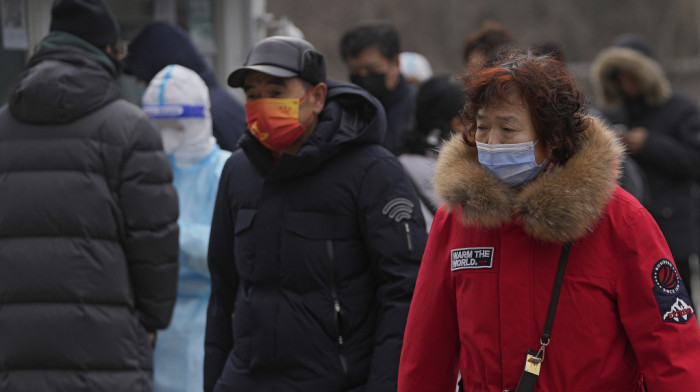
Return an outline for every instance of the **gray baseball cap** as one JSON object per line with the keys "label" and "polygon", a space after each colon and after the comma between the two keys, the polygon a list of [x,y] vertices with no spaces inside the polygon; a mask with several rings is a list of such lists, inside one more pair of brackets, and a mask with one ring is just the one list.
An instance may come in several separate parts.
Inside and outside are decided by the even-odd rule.
{"label": "gray baseball cap", "polygon": [[232,87],[242,87],[247,72],[251,70],[282,78],[293,77],[298,77],[314,85],[326,81],[326,70],[324,56],[317,51],[311,44],[304,40],[297,38],[282,36],[272,36],[259,41],[250,51],[243,67],[237,69],[228,76],[228,85]]}

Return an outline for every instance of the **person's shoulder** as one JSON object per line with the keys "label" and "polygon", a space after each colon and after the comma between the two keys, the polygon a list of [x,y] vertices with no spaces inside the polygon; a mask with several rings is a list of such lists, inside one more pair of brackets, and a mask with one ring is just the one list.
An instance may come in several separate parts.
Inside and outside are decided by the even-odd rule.
{"label": "person's shoulder", "polygon": [[682,119],[692,118],[700,113],[697,103],[682,92],[677,91],[673,91],[669,98],[658,105],[650,108],[650,112],[659,117],[670,124],[674,121]]}
{"label": "person's shoulder", "polygon": [[249,159],[242,148],[239,148],[232,152],[220,150],[220,158],[223,162],[223,173],[228,173],[237,171],[249,162]]}
{"label": "person's shoulder", "polygon": [[613,222],[624,222],[631,225],[633,221],[637,220],[641,216],[649,215],[648,212],[638,199],[620,186],[616,186],[616,187],[605,210],[603,218]]}
{"label": "person's shoulder", "polygon": [[104,106],[95,112],[103,112],[103,124],[99,126],[105,130],[98,133],[113,143],[131,145],[137,149],[151,150],[156,149],[162,149],[161,143],[162,143],[160,134],[146,113],[137,106],[132,103],[120,98]]}
{"label": "person's shoulder", "polygon": [[134,104],[122,98],[120,98],[113,101],[97,110],[103,110],[108,112],[114,116],[125,116],[126,119],[131,120],[148,120],[149,118],[147,114],[140,108]]}
{"label": "person's shoulder", "polygon": [[400,163],[397,157],[383,146],[379,144],[358,144],[345,149],[344,154],[352,161],[365,163],[361,166],[371,165],[375,163],[383,161]]}

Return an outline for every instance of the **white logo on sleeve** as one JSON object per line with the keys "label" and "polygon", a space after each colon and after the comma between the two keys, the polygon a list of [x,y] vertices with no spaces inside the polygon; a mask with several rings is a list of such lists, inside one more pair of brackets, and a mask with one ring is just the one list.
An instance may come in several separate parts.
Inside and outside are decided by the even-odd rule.
{"label": "white logo on sleeve", "polygon": [[492,268],[494,247],[481,247],[479,248],[464,248],[451,250],[451,270],[454,271],[466,269],[477,269]]}

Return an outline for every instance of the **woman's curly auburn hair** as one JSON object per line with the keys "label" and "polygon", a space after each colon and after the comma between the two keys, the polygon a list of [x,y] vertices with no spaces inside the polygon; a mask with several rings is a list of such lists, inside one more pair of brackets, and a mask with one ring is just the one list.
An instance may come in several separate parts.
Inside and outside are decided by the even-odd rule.
{"label": "woman's curly auburn hair", "polygon": [[548,55],[535,55],[530,50],[515,49],[500,55],[483,66],[471,69],[463,78],[467,100],[461,116],[467,128],[463,133],[463,139],[468,145],[475,146],[476,116],[481,108],[506,102],[513,92],[521,97],[528,108],[534,127],[540,140],[552,150],[552,154],[557,163],[564,164],[579,148],[582,132],[588,128],[589,122],[585,117],[584,97],[563,63]]}

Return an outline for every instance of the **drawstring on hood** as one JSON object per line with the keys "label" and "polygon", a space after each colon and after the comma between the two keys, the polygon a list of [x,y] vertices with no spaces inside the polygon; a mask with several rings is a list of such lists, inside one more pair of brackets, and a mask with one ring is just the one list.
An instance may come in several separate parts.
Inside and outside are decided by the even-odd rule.
{"label": "drawstring on hood", "polygon": [[180,167],[186,167],[194,165],[207,157],[214,150],[216,143],[212,130],[212,122],[210,112],[210,104],[207,86],[197,73],[185,67],[178,65],[169,65],[155,75],[145,92],[142,101],[144,110],[154,121],[161,131],[165,152],[174,159],[176,165]]}

